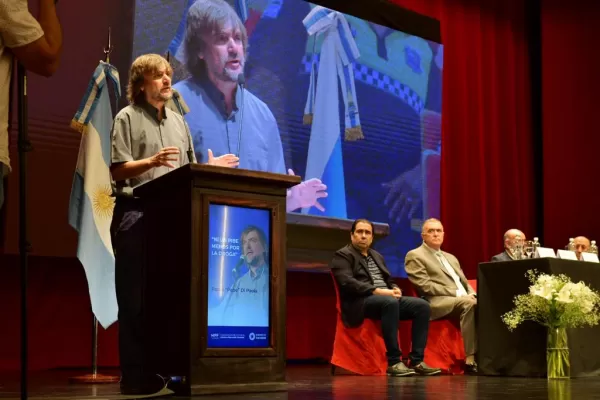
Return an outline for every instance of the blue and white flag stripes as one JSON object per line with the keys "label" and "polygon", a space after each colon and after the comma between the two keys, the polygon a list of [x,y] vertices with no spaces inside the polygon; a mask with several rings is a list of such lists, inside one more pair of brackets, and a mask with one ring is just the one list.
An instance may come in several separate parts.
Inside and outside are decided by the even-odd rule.
{"label": "blue and white flag stripes", "polygon": [[[328,187],[328,198],[324,201],[325,215],[347,219],[345,188],[342,153],[342,142],[339,113],[338,79],[341,86],[345,108],[345,124],[344,128],[346,140],[355,140],[363,138],[358,111],[352,64],[360,55],[346,18],[340,13],[317,5],[304,19],[303,23],[309,35],[316,41],[318,37],[322,37],[318,75],[315,67],[311,68],[310,86],[305,109],[305,122],[312,123],[305,179],[320,178]],[[320,213],[319,211],[304,208],[303,212]]]}
{"label": "blue and white flag stripes", "polygon": [[118,309],[115,288],[115,263],[110,234],[110,227],[114,205],[112,194],[110,171],[111,140],[110,136],[113,119],[109,91],[109,80],[113,82],[117,98],[121,96],[118,72],[114,66],[101,61],[94,73],[79,108],[70,125],[82,134],[76,170],[74,175],[69,205],[69,223],[79,233],[78,240],[77,255],[85,270],[91,300],[92,310],[98,321],[105,329],[118,319]]}

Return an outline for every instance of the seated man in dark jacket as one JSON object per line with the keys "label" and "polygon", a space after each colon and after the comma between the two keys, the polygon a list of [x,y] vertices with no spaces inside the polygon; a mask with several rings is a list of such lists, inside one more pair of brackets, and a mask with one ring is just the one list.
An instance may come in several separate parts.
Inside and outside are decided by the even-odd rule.
{"label": "seated man in dark jacket", "polygon": [[[402,296],[402,292],[392,279],[381,254],[370,248],[373,240],[373,225],[369,220],[359,219],[354,222],[351,231],[351,243],[336,252],[330,265],[339,290],[343,323],[348,327],[359,327],[365,318],[381,320],[382,331],[387,353],[388,365],[387,374],[394,376],[408,376],[417,373],[423,375],[438,375],[442,370],[428,367],[423,361],[427,339],[430,315],[430,307],[428,302],[419,298]],[[402,363],[398,339],[399,320],[412,320],[412,350],[409,355],[410,368]]]}
{"label": "seated man in dark jacket", "polygon": [[516,242],[520,241],[521,245],[526,239],[526,238],[522,231],[515,229],[510,229],[505,233],[503,237],[504,245],[504,250],[503,252],[492,257],[491,262],[496,262],[511,261],[517,259],[512,250]]}

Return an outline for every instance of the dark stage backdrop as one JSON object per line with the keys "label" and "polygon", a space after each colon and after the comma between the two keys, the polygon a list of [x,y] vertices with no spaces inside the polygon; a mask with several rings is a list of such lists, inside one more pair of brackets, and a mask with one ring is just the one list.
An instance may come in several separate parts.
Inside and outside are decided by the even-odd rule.
{"label": "dark stage backdrop", "polygon": [[[477,263],[501,251],[501,234],[509,227],[519,227],[532,236],[535,225],[535,206],[541,204],[534,191],[534,178],[557,182],[553,177],[534,173],[528,46],[524,6],[520,0],[429,0],[396,0],[401,5],[440,20],[446,57],[443,74],[442,167],[441,212],[446,231],[445,249],[457,255],[469,278],[475,277]],[[91,74],[102,54],[108,24],[125,15],[121,1],[110,0],[94,11],[94,18],[88,18],[90,6],[86,2],[59,3],[66,38],[64,59],[61,69],[53,79],[46,80],[32,76],[30,80],[31,131],[36,150],[30,157],[30,185],[31,239],[34,255],[57,257],[32,259],[30,301],[32,369],[87,365],[90,361],[90,331],[91,317],[84,274],[75,257],[75,234],[67,224],[68,199],[80,136],[67,128]],[[329,274],[288,273],[288,357],[293,359],[330,358],[335,324],[334,293]],[[0,266],[0,320],[5,321],[0,332],[0,369],[18,369],[18,297],[19,290],[16,258],[3,257]],[[5,252],[12,255],[17,251],[17,168],[9,179]],[[581,170],[589,173],[595,164],[581,157],[581,148],[567,153],[559,152],[561,141],[572,140],[566,131],[556,128],[555,157],[545,157],[545,163],[580,162]],[[116,365],[116,325],[100,335],[100,365]],[[568,121],[590,118],[591,113],[579,115],[574,104],[550,110],[557,115],[547,125],[563,117]],[[127,42],[118,42],[114,61],[122,72],[130,61],[124,54],[131,54]],[[555,55],[586,57],[582,62],[572,62],[580,68],[593,53],[593,46],[581,47],[586,51],[569,53],[562,45]],[[546,87],[558,93],[565,78],[558,70],[552,77],[544,76]],[[593,91],[582,88],[566,99],[573,104],[580,98],[593,104]],[[561,214],[547,214],[560,207],[546,207],[546,218],[553,218],[557,227]],[[577,125],[592,131],[591,121]],[[567,196],[556,195],[555,204]],[[556,25],[556,37],[563,25]],[[570,29],[583,29],[573,23]],[[585,70],[592,76],[592,66]],[[551,233],[546,222],[546,236]]]}
{"label": "dark stage backdrop", "polygon": [[577,1],[566,4],[558,0],[543,0],[542,5],[542,62],[543,66],[542,81],[543,141],[543,174],[535,178],[543,180],[544,236],[547,246],[562,249],[568,242],[568,238],[583,234],[595,241],[600,239],[600,216],[597,197],[598,154],[600,147],[600,138],[598,126],[598,114],[600,86],[598,75],[600,68],[600,58],[597,53],[598,22],[600,18],[600,3]]}

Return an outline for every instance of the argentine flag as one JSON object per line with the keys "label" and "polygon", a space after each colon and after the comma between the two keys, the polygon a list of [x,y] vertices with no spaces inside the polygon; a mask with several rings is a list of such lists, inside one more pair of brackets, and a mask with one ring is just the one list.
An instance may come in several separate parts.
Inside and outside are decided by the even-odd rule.
{"label": "argentine flag", "polygon": [[77,256],[84,268],[88,283],[93,313],[100,324],[106,329],[119,318],[115,287],[115,262],[110,235],[110,226],[114,207],[109,166],[111,150],[110,135],[113,120],[109,92],[109,79],[113,82],[117,98],[121,96],[118,72],[114,66],[101,61],[94,73],[78,110],[70,125],[82,134],[76,170],[74,175],[69,206],[69,223],[79,234],[78,239]]}

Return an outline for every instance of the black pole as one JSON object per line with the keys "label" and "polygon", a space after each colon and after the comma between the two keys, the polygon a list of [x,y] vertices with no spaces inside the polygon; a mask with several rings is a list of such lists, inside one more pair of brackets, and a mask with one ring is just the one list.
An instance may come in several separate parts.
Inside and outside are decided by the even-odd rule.
{"label": "black pole", "polygon": [[543,246],[544,240],[544,188],[543,173],[544,169],[543,148],[543,126],[542,65],[542,47],[541,22],[542,0],[531,0],[525,2],[527,23],[527,34],[529,55],[532,123],[533,159],[533,166],[532,170],[534,175],[534,188],[535,210],[534,214],[535,222],[535,231],[537,234],[531,236],[538,236]]}
{"label": "black pole", "polygon": [[94,315],[93,319],[92,334],[92,377],[94,380],[97,376],[97,358],[98,336],[98,322],[96,317]]}
{"label": "black pole", "polygon": [[27,237],[27,163],[26,157],[27,152],[31,151],[31,145],[28,138],[27,112],[28,108],[27,93],[27,77],[25,68],[17,62],[18,113],[18,142],[19,164],[19,245],[20,267],[21,291],[21,399],[28,399],[28,330],[27,315],[28,261],[29,243]]}

